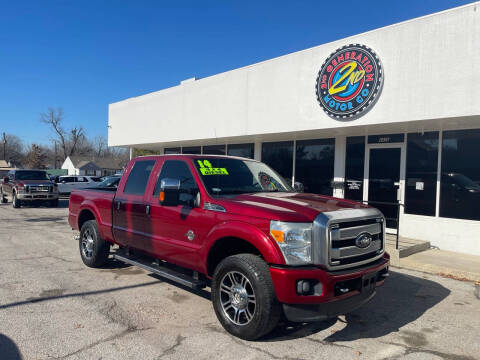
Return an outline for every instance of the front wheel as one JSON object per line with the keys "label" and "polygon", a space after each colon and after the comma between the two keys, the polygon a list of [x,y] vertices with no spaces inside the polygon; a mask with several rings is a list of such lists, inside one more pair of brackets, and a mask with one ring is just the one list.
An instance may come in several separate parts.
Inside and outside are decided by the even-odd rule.
{"label": "front wheel", "polygon": [[238,254],[226,258],[216,267],[212,283],[212,301],[215,312],[224,329],[233,335],[246,340],[254,340],[270,332],[278,323],[281,313],[281,308],[276,297],[268,266],[265,261],[258,256],[251,254]]}
{"label": "front wheel", "polygon": [[16,193],[14,191],[13,195],[12,204],[13,208],[20,208],[21,206],[21,202],[22,201],[18,200]]}
{"label": "front wheel", "polygon": [[6,196],[3,192],[3,187],[1,187],[0,190],[0,195],[1,203],[7,203],[8,201]]}
{"label": "front wheel", "polygon": [[102,239],[99,234],[97,224],[95,220],[89,220],[83,224],[80,231],[79,248],[81,257],[84,264],[89,267],[96,268],[103,266],[106,262],[108,258],[110,249],[110,244]]}

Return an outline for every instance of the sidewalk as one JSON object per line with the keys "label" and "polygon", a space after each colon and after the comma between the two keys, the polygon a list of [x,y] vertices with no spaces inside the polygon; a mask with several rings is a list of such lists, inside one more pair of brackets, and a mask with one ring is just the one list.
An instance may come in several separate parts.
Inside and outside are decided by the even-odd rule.
{"label": "sidewalk", "polygon": [[480,282],[480,256],[471,255],[449,251],[434,249],[424,251],[405,257],[399,259],[394,257],[391,258],[391,266],[401,268],[410,269],[460,280],[467,281],[475,281]]}

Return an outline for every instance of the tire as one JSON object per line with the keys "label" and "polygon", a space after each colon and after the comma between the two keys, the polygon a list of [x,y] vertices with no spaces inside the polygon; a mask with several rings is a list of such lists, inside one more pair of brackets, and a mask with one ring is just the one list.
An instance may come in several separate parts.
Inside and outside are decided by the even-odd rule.
{"label": "tire", "polygon": [[238,254],[226,258],[215,268],[211,289],[213,306],[218,319],[226,331],[235,336],[245,340],[255,340],[270,332],[277,324],[281,315],[281,307],[276,297],[267,263],[258,256],[251,254]]}
{"label": "tire", "polygon": [[49,201],[48,206],[51,207],[56,207],[54,208],[58,207],[59,200],[57,199]]}
{"label": "tire", "polygon": [[106,262],[109,256],[110,248],[110,244],[102,239],[99,234],[97,224],[95,220],[90,220],[85,222],[82,226],[80,233],[79,245],[80,255],[84,264],[89,267],[96,268],[102,267]]}
{"label": "tire", "polygon": [[17,199],[17,196],[15,192],[13,192],[12,200],[12,204],[13,208],[20,208],[21,206],[21,201]]}
{"label": "tire", "polygon": [[3,187],[1,187],[0,190],[0,197],[1,203],[7,203],[8,201],[7,197],[6,196],[3,192]]}

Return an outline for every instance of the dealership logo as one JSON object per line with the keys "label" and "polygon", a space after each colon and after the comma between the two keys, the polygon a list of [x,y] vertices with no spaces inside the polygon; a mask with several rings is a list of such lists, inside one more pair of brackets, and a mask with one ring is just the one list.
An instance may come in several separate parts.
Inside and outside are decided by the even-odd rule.
{"label": "dealership logo", "polygon": [[316,83],[316,92],[318,101],[326,113],[331,117],[338,120],[351,120],[359,117],[366,113],[373,105],[378,98],[383,85],[383,72],[380,60],[373,50],[363,45],[357,44],[351,44],[338,49],[328,57],[322,66],[319,72]]}
{"label": "dealership logo", "polygon": [[366,232],[364,233],[359,234],[355,240],[355,245],[360,248],[367,248],[371,243],[373,239],[371,234]]}

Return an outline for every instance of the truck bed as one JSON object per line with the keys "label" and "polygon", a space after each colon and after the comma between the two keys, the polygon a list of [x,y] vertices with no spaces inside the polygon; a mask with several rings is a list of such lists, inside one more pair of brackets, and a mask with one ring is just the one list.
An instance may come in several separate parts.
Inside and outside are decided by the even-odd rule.
{"label": "truck bed", "polygon": [[73,229],[80,230],[78,227],[78,218],[80,214],[79,212],[81,207],[90,210],[94,215],[97,222],[100,235],[103,239],[113,242],[112,227],[112,204],[117,190],[113,188],[88,188],[86,189],[80,189],[72,191],[69,202],[69,223]]}

